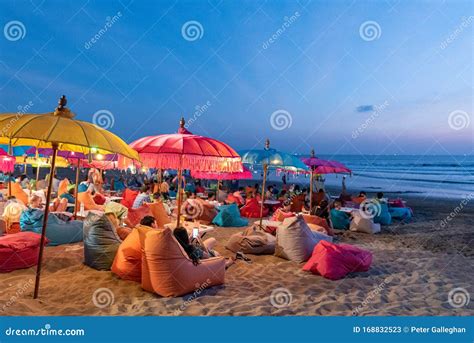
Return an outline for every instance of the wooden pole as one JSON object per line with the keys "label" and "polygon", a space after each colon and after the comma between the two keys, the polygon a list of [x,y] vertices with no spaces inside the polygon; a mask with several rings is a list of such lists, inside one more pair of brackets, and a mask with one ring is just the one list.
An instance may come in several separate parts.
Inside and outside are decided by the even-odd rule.
{"label": "wooden pole", "polygon": [[311,166],[310,181],[310,209],[309,207],[310,215],[312,210],[313,194],[313,169]]}
{"label": "wooden pole", "polygon": [[[40,282],[40,278],[44,246],[46,235],[46,229],[48,221],[49,211],[53,181],[53,175],[51,175],[48,181],[48,187],[47,191],[43,222],[39,251],[39,254],[37,267],[34,294],[33,298],[36,299],[38,298]],[[51,174],[53,174],[55,170],[56,156],[58,148],[58,144],[53,142],[52,146],[53,152],[51,168]]]}
{"label": "wooden pole", "polygon": [[263,211],[265,199],[265,189],[266,179],[268,166],[269,165],[265,164],[263,166],[263,176],[262,189],[261,194],[262,194],[261,198],[260,215],[260,221],[259,226],[262,227],[263,219]]}
{"label": "wooden pole", "polygon": [[74,218],[77,219],[77,215],[78,199],[78,188],[79,184],[80,168],[80,158],[77,158],[76,178],[75,185],[75,191],[74,195],[75,199],[74,208]]}
{"label": "wooden pole", "polygon": [[[10,198],[12,194],[11,191],[11,182],[12,172],[8,173],[8,195]],[[11,156],[13,156],[12,149],[11,140],[9,141],[8,154]]]}
{"label": "wooden pole", "polygon": [[182,171],[181,167],[178,171],[178,187],[177,200],[178,204],[177,211],[177,229],[180,225],[181,207],[182,197],[181,195],[182,189],[181,183],[182,185]]}

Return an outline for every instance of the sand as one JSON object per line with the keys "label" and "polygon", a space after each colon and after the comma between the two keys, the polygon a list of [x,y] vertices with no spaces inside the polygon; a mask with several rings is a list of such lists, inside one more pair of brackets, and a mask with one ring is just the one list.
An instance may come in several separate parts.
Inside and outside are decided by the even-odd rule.
{"label": "sand", "polygon": [[[440,223],[459,205],[459,201],[426,200],[413,198],[408,201],[415,211],[415,220],[408,224],[395,224],[385,228],[381,234],[371,235],[346,232],[337,235],[337,242],[349,243],[371,251],[374,257],[371,269],[365,273],[354,273],[339,281],[333,281],[301,271],[301,265],[272,256],[250,256],[253,263],[238,262],[227,271],[225,285],[205,290],[201,294],[175,298],[165,298],[143,291],[138,283],[117,279],[111,272],[94,270],[82,264],[83,256],[82,244],[45,248],[45,262],[39,300],[32,300],[35,268],[0,274],[0,315],[117,315],[134,316],[149,315],[170,316],[179,315],[204,316],[317,315],[346,316],[393,315],[474,315],[474,275],[473,270],[474,206],[468,203],[445,228]],[[218,239],[217,250],[228,257],[232,255],[223,247],[230,235],[241,230],[234,228],[219,228],[209,235]],[[453,307],[448,300],[449,292],[458,288],[465,289],[473,300],[459,308]],[[93,299],[94,292],[105,292],[104,303],[94,304]],[[466,299],[458,293],[457,301]]]}

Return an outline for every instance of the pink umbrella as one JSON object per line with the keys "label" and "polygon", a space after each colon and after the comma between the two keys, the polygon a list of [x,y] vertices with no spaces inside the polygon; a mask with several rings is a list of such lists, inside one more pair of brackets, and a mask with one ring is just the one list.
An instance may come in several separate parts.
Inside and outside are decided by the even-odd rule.
{"label": "pink umbrella", "polygon": [[239,172],[208,172],[194,171],[190,173],[193,178],[199,179],[222,180],[233,180],[248,179],[252,179],[252,172],[248,168],[244,166],[243,171]]}

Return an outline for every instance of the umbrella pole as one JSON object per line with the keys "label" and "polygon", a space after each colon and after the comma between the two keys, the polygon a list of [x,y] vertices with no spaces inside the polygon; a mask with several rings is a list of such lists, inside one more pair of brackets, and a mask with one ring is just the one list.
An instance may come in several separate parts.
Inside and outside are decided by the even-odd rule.
{"label": "umbrella pole", "polygon": [[[44,246],[47,223],[48,222],[49,208],[53,183],[53,176],[51,175],[48,181],[48,186],[46,198],[46,202],[45,206],[43,223],[40,243],[38,260],[35,285],[34,294],[33,298],[36,299],[38,298],[40,279],[42,261]],[[58,144],[53,142],[52,146],[53,152],[51,167],[51,174],[54,173],[55,168],[56,156],[58,148]]]}
{"label": "umbrella pole", "polygon": [[264,164],[263,169],[263,176],[262,189],[261,194],[262,194],[261,198],[260,215],[260,221],[259,226],[262,227],[263,219],[263,212],[265,197],[265,188],[267,172],[268,165],[266,164]]}
{"label": "umbrella pole", "polygon": [[177,211],[177,229],[180,225],[181,207],[182,197],[181,193],[182,191],[182,186],[181,188],[182,182],[182,171],[181,167],[178,171],[178,187],[177,200],[178,204]]}
{"label": "umbrella pole", "polygon": [[78,190],[80,171],[80,158],[77,158],[76,178],[75,185],[75,191],[74,196],[75,200],[74,207],[74,219],[77,219],[77,215],[78,199]]}
{"label": "umbrella pole", "polygon": [[310,209],[309,207],[310,215],[312,210],[313,194],[313,170],[311,167],[310,180]]}
{"label": "umbrella pole", "polygon": [[[11,172],[9,173],[8,174],[8,195],[10,198],[12,194],[11,191],[11,178],[13,173]],[[11,140],[9,141],[8,154],[13,157],[12,150]]]}

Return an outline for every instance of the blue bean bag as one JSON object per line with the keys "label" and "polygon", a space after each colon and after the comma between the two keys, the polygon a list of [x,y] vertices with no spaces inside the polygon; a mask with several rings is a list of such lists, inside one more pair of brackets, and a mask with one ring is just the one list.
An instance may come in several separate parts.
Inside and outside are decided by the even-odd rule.
{"label": "blue bean bag", "polygon": [[342,211],[335,209],[331,209],[330,214],[332,224],[334,229],[343,230],[345,230],[349,228],[350,222],[350,216],[346,213]]}
{"label": "blue bean bag", "polygon": [[214,218],[212,222],[214,224],[223,227],[240,227],[248,225],[248,220],[241,217],[239,209],[236,204],[232,204],[228,205],[223,205],[218,208],[218,214]]}
{"label": "blue bean bag", "polygon": [[389,207],[389,211],[392,219],[409,220],[412,218],[412,212],[410,208],[404,207]]}
{"label": "blue bean bag", "polygon": [[[83,232],[83,222],[74,220],[68,221],[61,220],[54,214],[49,214],[46,230],[46,236],[49,241],[49,246],[54,246],[79,242],[82,242]],[[44,210],[28,208],[21,213],[20,221],[21,231],[29,232],[33,232],[41,234],[43,224]]]}
{"label": "blue bean bag", "polygon": [[381,202],[377,204],[380,205],[380,210],[378,215],[374,217],[374,223],[378,223],[382,225],[390,225],[392,220],[392,217],[390,213],[388,208],[388,204],[383,202]]}
{"label": "blue bean bag", "polygon": [[109,220],[106,215],[98,215],[90,212],[84,221],[84,263],[88,266],[98,270],[110,270],[117,251],[122,241],[119,237],[113,225]]}

